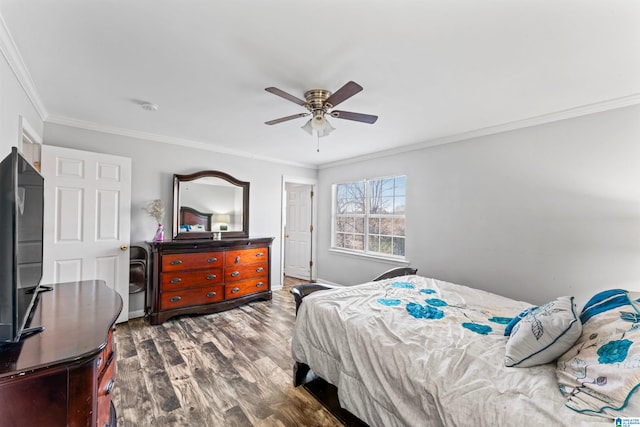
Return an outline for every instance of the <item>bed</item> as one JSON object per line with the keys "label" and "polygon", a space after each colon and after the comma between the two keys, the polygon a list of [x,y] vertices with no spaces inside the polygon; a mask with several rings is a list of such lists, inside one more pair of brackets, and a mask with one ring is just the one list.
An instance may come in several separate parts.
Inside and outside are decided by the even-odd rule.
{"label": "bed", "polygon": [[[414,275],[409,275],[348,287],[320,290],[305,296],[298,312],[292,340],[292,354],[296,363],[294,382],[300,383],[308,367],[316,375],[337,387],[340,405],[371,426],[484,426],[531,425],[611,426],[615,416],[640,416],[640,407],[637,390],[640,386],[640,359],[638,319],[640,294],[618,293],[594,296],[589,318],[582,322],[571,298],[565,297],[539,307],[472,288]],[[614,343],[630,341],[622,361],[619,347],[609,349],[614,357],[603,362],[597,350]],[[619,319],[621,310],[628,319]]]}
{"label": "bed", "polygon": [[211,231],[212,219],[212,213],[207,213],[201,212],[193,208],[185,206],[180,206],[180,217],[179,222],[180,228],[180,232],[200,232]]}

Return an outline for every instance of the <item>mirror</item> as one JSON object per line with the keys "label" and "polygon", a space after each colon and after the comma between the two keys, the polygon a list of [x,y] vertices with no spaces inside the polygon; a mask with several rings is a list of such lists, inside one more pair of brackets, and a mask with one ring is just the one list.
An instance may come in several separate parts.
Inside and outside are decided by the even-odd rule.
{"label": "mirror", "polygon": [[237,237],[248,237],[249,213],[249,182],[241,181],[223,172],[217,171],[203,171],[185,175],[174,174],[174,186],[173,239],[210,239],[219,232],[222,238]]}

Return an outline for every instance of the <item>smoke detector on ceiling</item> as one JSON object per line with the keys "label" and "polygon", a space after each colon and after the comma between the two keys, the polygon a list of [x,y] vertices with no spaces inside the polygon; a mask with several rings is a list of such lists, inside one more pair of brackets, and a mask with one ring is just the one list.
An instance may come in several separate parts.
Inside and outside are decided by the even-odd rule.
{"label": "smoke detector on ceiling", "polygon": [[159,105],[152,103],[146,102],[141,104],[141,107],[146,110],[151,111],[157,111],[159,107],[157,106]]}

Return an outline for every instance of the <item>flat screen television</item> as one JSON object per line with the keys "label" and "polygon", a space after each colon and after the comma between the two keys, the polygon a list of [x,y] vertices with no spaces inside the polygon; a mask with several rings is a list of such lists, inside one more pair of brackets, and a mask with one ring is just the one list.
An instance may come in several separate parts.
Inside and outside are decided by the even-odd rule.
{"label": "flat screen television", "polygon": [[13,147],[11,152],[0,164],[0,344],[18,342],[20,338],[42,329],[37,326],[33,327],[29,324],[33,309],[37,301],[43,269],[43,220],[44,198],[44,177]]}

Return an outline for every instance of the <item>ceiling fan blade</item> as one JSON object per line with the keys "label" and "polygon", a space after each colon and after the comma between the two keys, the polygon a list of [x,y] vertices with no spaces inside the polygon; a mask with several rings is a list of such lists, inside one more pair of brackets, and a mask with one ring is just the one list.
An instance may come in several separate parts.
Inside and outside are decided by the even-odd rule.
{"label": "ceiling fan blade", "polygon": [[304,106],[306,105],[306,102],[292,95],[277,88],[273,87],[269,87],[264,89],[266,90],[266,91],[295,103],[299,105]]}
{"label": "ceiling fan blade", "polygon": [[363,90],[362,86],[352,81],[350,81],[339,89],[328,98],[325,100],[324,105],[328,108],[332,108],[361,91]]}
{"label": "ceiling fan blade", "polygon": [[331,112],[331,116],[336,118],[349,120],[367,123],[371,124],[375,123],[378,118],[378,116],[366,114],[335,110]]}
{"label": "ceiling fan blade", "polygon": [[265,124],[270,125],[272,125],[302,117],[309,115],[311,113],[301,113],[293,115],[284,117],[272,120],[265,122]]}

